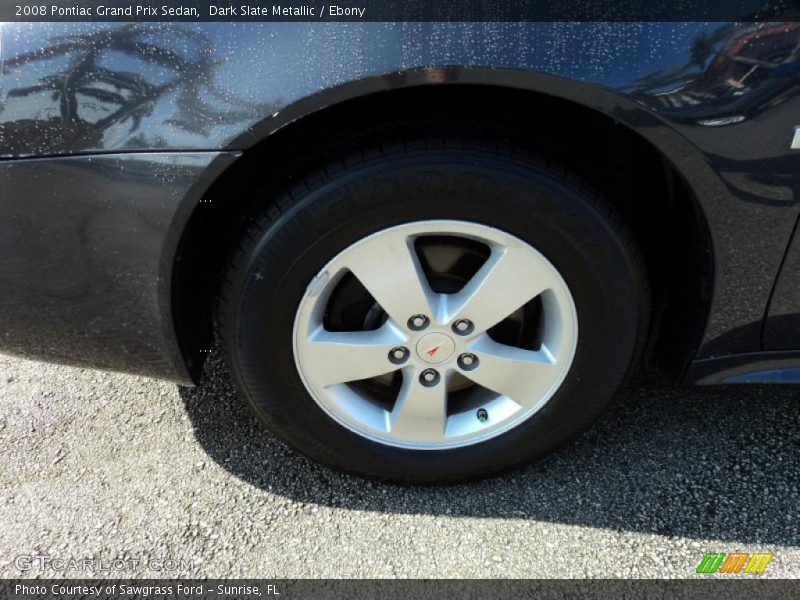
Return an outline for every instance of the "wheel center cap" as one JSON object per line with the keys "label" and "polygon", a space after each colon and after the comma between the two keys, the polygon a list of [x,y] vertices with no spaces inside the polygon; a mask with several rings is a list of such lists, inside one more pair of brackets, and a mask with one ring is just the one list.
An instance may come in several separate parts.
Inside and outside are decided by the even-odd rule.
{"label": "wheel center cap", "polygon": [[420,338],[417,343],[416,348],[417,355],[425,362],[431,364],[438,364],[449,360],[452,356],[455,350],[455,343],[448,335],[441,333],[434,332],[425,335]]}

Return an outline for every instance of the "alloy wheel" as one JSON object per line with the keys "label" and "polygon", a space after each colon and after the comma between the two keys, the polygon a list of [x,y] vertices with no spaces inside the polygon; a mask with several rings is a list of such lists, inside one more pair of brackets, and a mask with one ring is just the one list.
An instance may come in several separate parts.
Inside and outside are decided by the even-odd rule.
{"label": "alloy wheel", "polygon": [[360,436],[395,447],[422,450],[442,450],[476,444],[506,432],[541,411],[566,377],[574,358],[578,336],[577,312],[570,291],[554,265],[531,245],[494,227],[463,221],[437,220],[410,223],[382,230],[347,247],[322,268],[309,285],[296,313],[293,336],[295,364],[312,398],[331,418]]}

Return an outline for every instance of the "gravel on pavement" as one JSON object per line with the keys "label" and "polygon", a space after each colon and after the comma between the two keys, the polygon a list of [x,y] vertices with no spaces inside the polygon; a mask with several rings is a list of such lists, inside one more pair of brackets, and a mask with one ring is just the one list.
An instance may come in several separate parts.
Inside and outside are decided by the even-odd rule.
{"label": "gravel on pavement", "polygon": [[775,556],[762,577],[800,577],[800,389],[793,387],[678,388],[655,377],[631,382],[592,431],[547,460],[492,479],[443,487],[407,487],[375,483],[333,472],[302,457],[264,431],[236,397],[220,358],[211,356],[204,385],[192,389],[142,378],[0,357],[0,577],[81,577],[81,571],[27,570],[17,557],[36,555],[65,559],[90,558],[101,565],[129,558],[138,561],[137,567],[108,575],[116,577],[357,577],[472,578],[693,577],[704,552],[772,552]]}

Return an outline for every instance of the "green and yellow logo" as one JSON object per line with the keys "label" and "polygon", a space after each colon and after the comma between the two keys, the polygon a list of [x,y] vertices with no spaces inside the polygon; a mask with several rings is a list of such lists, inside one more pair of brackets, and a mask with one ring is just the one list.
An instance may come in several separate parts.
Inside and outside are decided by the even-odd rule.
{"label": "green and yellow logo", "polygon": [[707,574],[719,573],[728,574],[737,574],[741,573],[752,574],[762,574],[765,570],[773,557],[773,553],[740,553],[706,553],[695,571],[698,573]]}

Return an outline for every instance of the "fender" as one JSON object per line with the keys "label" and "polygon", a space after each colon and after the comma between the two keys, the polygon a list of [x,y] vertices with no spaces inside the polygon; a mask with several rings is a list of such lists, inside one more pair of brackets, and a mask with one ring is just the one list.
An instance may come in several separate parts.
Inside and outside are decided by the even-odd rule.
{"label": "fender", "polygon": [[[72,270],[92,265],[91,283],[73,309],[88,320],[69,324],[53,317],[51,303],[64,302],[56,289],[44,294],[39,283],[20,280],[20,273],[47,272],[43,252],[34,252],[15,264],[0,262],[0,286],[11,289],[32,327],[14,327],[14,348],[37,348],[41,357],[116,368],[127,361],[127,370],[185,381],[184,371],[172,367],[173,344],[162,343],[164,335],[174,334],[167,293],[179,239],[205,188],[224,171],[214,153],[222,152],[226,162],[295,122],[348,100],[415,86],[474,85],[514,88],[561,98],[607,115],[654,145],[686,183],[706,224],[714,265],[709,315],[697,356],[703,358],[760,350],[762,325],[769,297],[797,217],[800,186],[789,146],[800,104],[792,69],[760,67],[735,85],[749,90],[747,94],[731,93],[731,57],[764,51],[773,59],[796,45],[798,24],[632,23],[247,23],[232,29],[227,23],[117,23],[108,26],[74,23],[10,23],[3,26],[0,128],[0,210],[14,211],[12,193],[26,188],[31,177],[54,172],[79,174],[86,220],[71,222],[43,209],[54,192],[43,178],[28,202],[41,205],[35,225],[6,221],[10,240],[54,228],[72,239],[82,239],[82,227],[115,206],[131,206],[142,219],[155,213],[158,224],[146,239],[137,233],[137,221],[122,223],[86,251],[81,264],[64,265],[58,277],[71,282]],[[134,172],[139,189],[156,190],[165,183],[164,170],[139,169],[136,157],[198,154],[207,154],[212,171],[198,171],[198,162],[181,172],[198,180],[182,179],[181,190],[121,199],[106,190],[112,181],[128,181]],[[108,297],[141,299],[136,308],[147,325],[119,347],[86,339],[92,316]],[[102,261],[122,248],[132,256],[152,257],[125,276],[157,281],[157,299]],[[157,77],[148,70],[147,53],[138,56],[142,36],[185,54],[168,53]],[[112,339],[117,306],[98,319],[108,325],[104,340]],[[702,37],[709,55],[698,61],[691,51]],[[76,55],[84,58],[79,78],[69,71]],[[26,241],[46,249],[56,242],[34,236]],[[133,60],[144,61],[133,80],[126,76]],[[110,73],[119,90],[95,84]],[[140,354],[122,345],[147,347]]]}
{"label": "fender", "polygon": [[[709,289],[709,316],[697,356],[703,359],[728,354],[733,346],[745,351],[761,350],[760,330],[765,309],[798,213],[797,205],[785,187],[787,163],[778,159],[760,161],[760,166],[774,164],[777,177],[782,180],[778,186],[760,185],[756,190],[742,171],[751,165],[725,156],[732,151],[741,156],[744,149],[741,143],[742,132],[735,127],[719,127],[712,117],[719,117],[720,112],[701,112],[693,106],[690,122],[677,110],[660,111],[636,97],[592,83],[537,71],[492,67],[451,65],[389,72],[343,83],[298,100],[255,124],[229,143],[228,149],[245,150],[295,121],[340,103],[374,94],[413,87],[443,85],[479,85],[522,90],[570,101],[605,115],[631,130],[658,150],[690,189],[712,256],[697,258],[714,264],[713,282]],[[752,223],[768,215],[770,239],[752,230]],[[757,300],[745,315],[741,300],[742,289],[729,284],[738,279],[737,285],[745,285],[747,296]],[[770,247],[769,254],[737,252],[739,247],[767,243]],[[766,142],[772,152],[782,157],[788,148],[780,138]],[[796,100],[783,107],[782,113],[799,104]],[[749,268],[753,266],[746,282],[739,278]],[[696,118],[713,125],[698,126],[698,122]],[[772,256],[767,265],[763,263],[764,256]],[[767,181],[769,177],[759,176],[759,182]],[[773,210],[765,210],[764,205],[771,205]]]}

